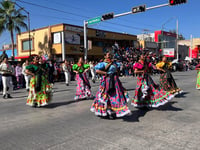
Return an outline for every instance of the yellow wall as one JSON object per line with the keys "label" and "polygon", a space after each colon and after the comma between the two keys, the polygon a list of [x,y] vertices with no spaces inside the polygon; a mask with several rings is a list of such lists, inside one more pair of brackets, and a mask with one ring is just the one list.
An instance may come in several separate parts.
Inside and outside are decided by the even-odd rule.
{"label": "yellow wall", "polygon": [[[31,36],[32,41],[33,39],[33,51],[32,49],[31,54],[39,54],[40,49],[41,50],[38,45],[41,41],[42,44],[44,44],[44,40],[45,34],[48,38],[49,41],[49,30],[48,28],[44,28],[42,29],[36,30],[31,32],[30,34]],[[18,56],[29,56],[29,51],[23,51],[22,48],[22,42],[24,39],[28,40],[29,35],[27,31],[26,33],[22,33],[22,34],[17,36],[17,42],[18,52]],[[47,44],[46,46],[48,46]]]}
{"label": "yellow wall", "polygon": [[193,49],[199,45],[200,45],[200,38],[197,38],[193,39]]}
{"label": "yellow wall", "polygon": [[51,30],[52,34],[54,32],[60,32],[64,30],[64,25],[63,24],[59,25],[51,26]]}
{"label": "yellow wall", "polygon": [[52,48],[55,50],[55,54],[61,54],[62,52],[62,45],[60,44],[53,44]]}
{"label": "yellow wall", "polygon": [[[193,49],[199,45],[200,45],[200,38],[193,38],[192,44],[193,48],[192,46]],[[186,45],[190,47],[191,45],[191,41],[189,40],[181,40],[180,39],[179,44],[184,45]]]}

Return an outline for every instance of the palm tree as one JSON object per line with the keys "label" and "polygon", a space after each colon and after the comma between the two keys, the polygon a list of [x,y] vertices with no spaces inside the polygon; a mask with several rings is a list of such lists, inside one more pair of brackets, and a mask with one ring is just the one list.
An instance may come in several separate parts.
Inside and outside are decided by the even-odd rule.
{"label": "palm tree", "polygon": [[10,32],[11,39],[12,45],[12,55],[14,58],[14,33],[16,32],[20,34],[21,32],[21,28],[23,28],[27,29],[27,26],[25,22],[24,22],[26,19],[28,17],[24,15],[20,12],[23,11],[23,8],[17,9],[15,7],[15,3],[9,0],[5,0],[1,2],[0,3],[0,34],[2,34],[6,30]]}

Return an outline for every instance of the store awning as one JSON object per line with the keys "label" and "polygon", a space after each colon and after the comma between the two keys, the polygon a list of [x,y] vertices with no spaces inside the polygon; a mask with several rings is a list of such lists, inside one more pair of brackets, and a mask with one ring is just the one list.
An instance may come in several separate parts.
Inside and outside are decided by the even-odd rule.
{"label": "store awning", "polygon": [[19,56],[15,57],[15,59],[26,59],[30,57],[28,56]]}

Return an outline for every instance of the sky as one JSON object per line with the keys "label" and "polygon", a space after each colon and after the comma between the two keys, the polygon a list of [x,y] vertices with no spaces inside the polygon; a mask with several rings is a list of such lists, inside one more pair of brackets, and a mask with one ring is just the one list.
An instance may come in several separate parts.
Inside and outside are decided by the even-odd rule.
{"label": "sky", "polygon": [[[96,17],[100,16],[106,13],[113,12],[114,14],[118,14],[130,11],[133,7],[145,4],[147,8],[153,6],[168,3],[168,0],[62,0],[13,0],[14,1],[23,8],[30,13],[31,29],[36,29],[42,27],[63,23],[78,25],[83,26],[83,21]],[[174,6],[169,6],[146,11],[142,13],[133,14],[109,20],[90,26],[90,27],[94,28],[131,34],[135,35],[145,33],[151,33],[157,30],[161,30],[161,29],[164,24],[164,30],[168,31],[171,29],[176,29],[176,21],[178,18],[179,24],[179,33],[183,34],[183,36],[188,40],[192,34],[194,38],[200,37],[200,19],[199,12],[200,0],[187,0],[189,1],[185,4]],[[11,43],[9,32],[5,32],[0,35],[0,50],[2,45]]]}

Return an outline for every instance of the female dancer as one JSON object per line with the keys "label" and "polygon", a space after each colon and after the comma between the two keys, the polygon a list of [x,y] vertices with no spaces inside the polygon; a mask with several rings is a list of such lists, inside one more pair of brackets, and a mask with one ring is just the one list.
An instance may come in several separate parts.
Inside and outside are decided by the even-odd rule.
{"label": "female dancer", "polygon": [[157,107],[161,105],[163,105],[173,98],[173,96],[169,93],[160,88],[155,84],[153,80],[148,73],[150,68],[152,67],[151,63],[145,61],[145,59],[144,55],[141,55],[139,61],[136,63],[135,64],[133,68],[136,71],[134,71],[137,76],[137,84],[134,97],[132,98],[132,102],[131,104],[136,107]]}
{"label": "female dancer", "polygon": [[178,88],[174,79],[170,71],[170,69],[172,66],[172,64],[171,63],[167,61],[167,57],[165,56],[163,56],[162,59],[162,61],[156,64],[157,69],[161,71],[160,80],[160,87],[164,90],[170,92],[170,93],[175,95],[182,92],[180,88]]}
{"label": "female dancer", "polygon": [[34,56],[33,58],[33,62],[28,66],[26,67],[26,71],[25,71],[27,74],[32,76],[30,82],[29,94],[27,99],[27,103],[26,104],[33,107],[38,107],[47,105],[50,102],[51,98],[51,92],[52,88],[49,83],[47,79],[46,72],[46,71],[43,64],[39,64],[39,58],[38,56]]}
{"label": "female dancer", "polygon": [[130,111],[127,106],[127,103],[129,99],[128,94],[124,88],[123,87],[119,79],[118,73],[119,67],[120,69],[120,64],[115,61],[112,61],[110,52],[105,53],[105,58],[103,62],[98,63],[95,67],[96,73],[101,75],[99,89],[96,95],[96,97],[92,105],[90,110],[96,114],[94,115],[101,116],[105,116],[109,117],[111,116],[115,118],[116,117],[122,117],[130,113]]}
{"label": "female dancer", "polygon": [[200,89],[200,63],[196,66],[195,70],[197,70],[197,78],[196,89]]}
{"label": "female dancer", "polygon": [[91,91],[91,87],[88,79],[87,76],[86,72],[90,69],[90,65],[88,64],[84,64],[83,59],[84,58],[80,57],[77,64],[74,64],[72,67],[73,70],[76,74],[77,85],[76,90],[76,96],[73,98],[76,100],[80,99],[91,98],[92,96]]}

